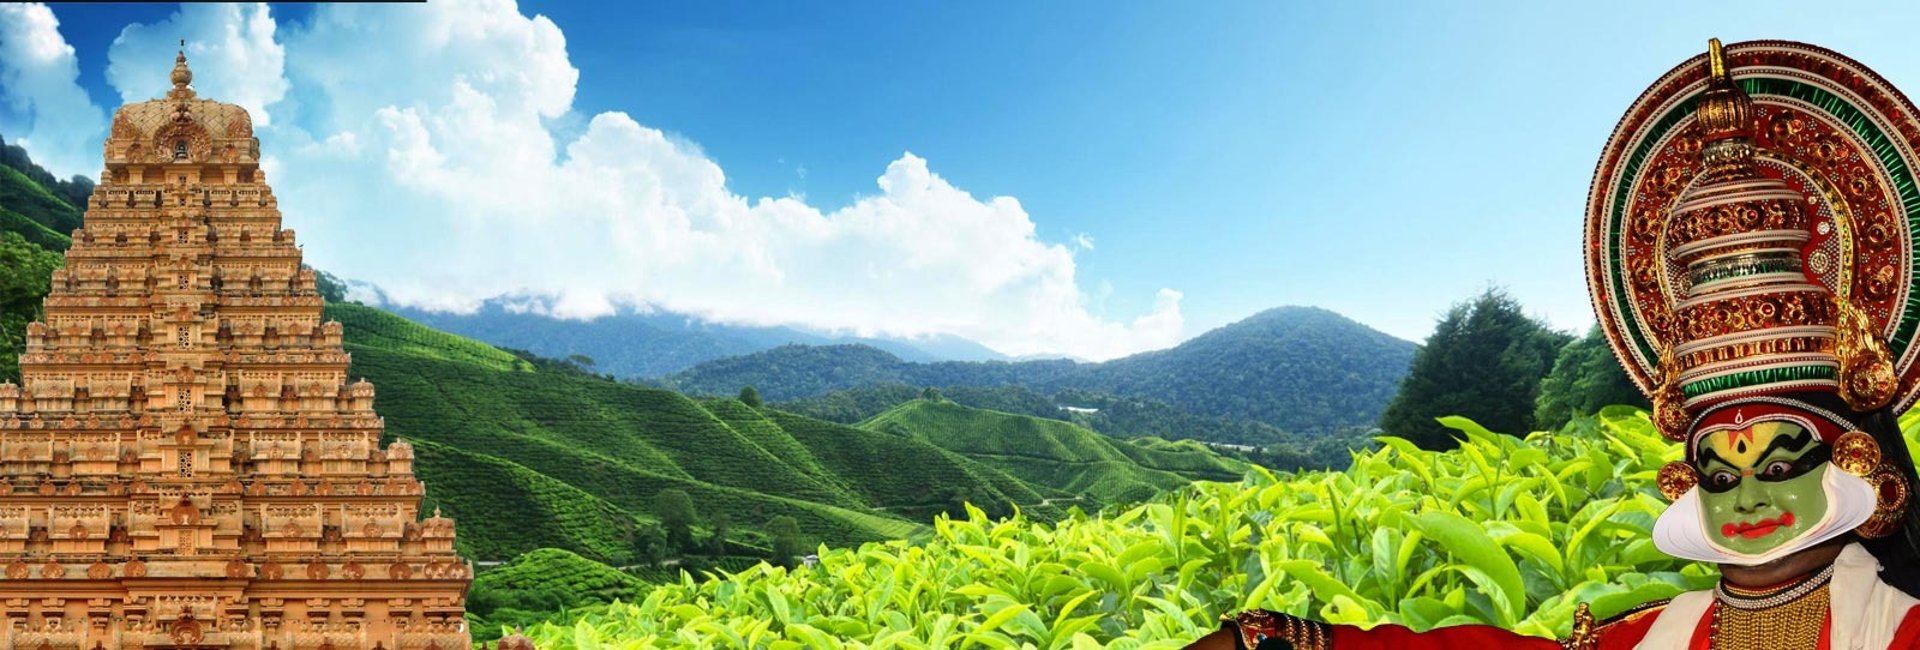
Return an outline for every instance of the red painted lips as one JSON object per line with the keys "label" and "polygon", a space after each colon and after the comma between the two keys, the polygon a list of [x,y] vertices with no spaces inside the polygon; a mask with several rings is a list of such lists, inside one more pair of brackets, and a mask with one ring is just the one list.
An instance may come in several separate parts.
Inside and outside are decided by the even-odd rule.
{"label": "red painted lips", "polygon": [[1730,523],[1724,524],[1721,530],[1722,535],[1727,538],[1740,537],[1748,539],[1753,539],[1771,534],[1780,528],[1792,526],[1795,522],[1795,518],[1792,512],[1784,512],[1777,518],[1764,519],[1751,523]]}

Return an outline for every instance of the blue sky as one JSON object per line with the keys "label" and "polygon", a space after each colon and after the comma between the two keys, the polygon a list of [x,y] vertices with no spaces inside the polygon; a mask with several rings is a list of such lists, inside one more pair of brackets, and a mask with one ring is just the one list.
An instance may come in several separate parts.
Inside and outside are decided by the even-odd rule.
{"label": "blue sky", "polygon": [[[1096,358],[1164,345],[1273,306],[1300,304],[1328,307],[1395,335],[1418,341],[1447,306],[1493,284],[1506,287],[1541,318],[1568,330],[1591,324],[1578,247],[1583,200],[1598,151],[1622,110],[1658,75],[1704,48],[1705,39],[1785,38],[1822,44],[1862,61],[1909,90],[1920,87],[1920,53],[1909,48],[1913,10],[1897,4],[1814,10],[1809,5],[1749,3],[1732,13],[1710,5],[1518,3],[754,3],[603,3],[531,1],[477,12],[548,19],[564,37],[564,59],[579,75],[564,110],[538,119],[561,153],[604,115],[617,113],[661,134],[678,152],[722,169],[726,191],[748,201],[785,196],[831,218],[885,204],[861,223],[914,218],[916,208],[876,184],[876,176],[923,179],[906,152],[982,210],[998,196],[1015,199],[1032,235],[1009,235],[1032,255],[1000,260],[1013,269],[1053,268],[1051,280],[1003,283],[944,301],[966,307],[917,319],[890,316],[884,305],[966,269],[967,250],[951,251],[960,266],[869,286],[805,266],[831,266],[867,247],[942,230],[859,231],[828,251],[772,249],[766,283],[719,283],[710,289],[769,296],[811,282],[848,289],[801,291],[818,310],[798,305],[711,304],[634,286],[605,286],[598,296],[564,295],[546,306],[574,316],[637,300],[744,321],[794,321],[826,328],[958,333],[1016,352],[1058,351]],[[381,42],[305,38],[314,22],[337,21],[324,6],[274,5],[290,89],[266,110],[301,133],[276,134],[282,147],[352,128],[309,107],[347,105],[302,81],[301,63],[347,45],[378,50]],[[106,111],[123,97],[106,75],[114,40],[129,23],[165,23],[174,6],[53,6],[79,64],[78,84]],[[378,255],[322,254],[321,246],[353,248],[324,221],[301,222],[284,177],[274,177],[291,225],[301,229],[314,263],[388,286],[421,274]],[[418,302],[456,306],[503,287],[563,293],[577,281],[561,275],[451,289],[459,301],[432,294],[453,279],[403,292]],[[640,282],[694,284],[760,258],[750,256],[681,271],[635,270]],[[926,250],[864,259],[866,273],[887,260],[928,260]],[[404,77],[408,72],[361,68],[356,74]],[[1003,239],[959,238],[995,250]],[[1078,303],[1027,311],[1047,299]],[[1056,287],[1064,263],[1072,292]]]}

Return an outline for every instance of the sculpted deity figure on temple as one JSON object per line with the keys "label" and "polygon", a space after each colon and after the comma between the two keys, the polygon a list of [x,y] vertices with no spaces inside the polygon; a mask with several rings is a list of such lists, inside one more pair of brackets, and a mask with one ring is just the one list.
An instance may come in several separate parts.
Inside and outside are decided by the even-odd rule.
{"label": "sculpted deity figure on temple", "polygon": [[1920,394],[1919,298],[1920,186],[1917,182],[1920,111],[1888,83],[1856,62],[1822,48],[1777,40],[1721,45],[1716,39],[1706,52],[1663,76],[1626,112],[1603,154],[1590,191],[1585,243],[1591,298],[1615,353],[1654,405],[1652,420],[1686,455],[1659,471],[1659,489],[1672,502],[1653,527],[1654,543],[1669,556],[1718,565],[1719,585],[1595,620],[1581,604],[1566,640],[1527,637],[1490,626],[1456,626],[1418,633],[1394,624],[1365,630],[1256,609],[1223,618],[1223,628],[1188,647],[1197,649],[1528,648],[1542,649],[1920,648],[1920,517],[1916,517],[1915,467],[1895,418]]}

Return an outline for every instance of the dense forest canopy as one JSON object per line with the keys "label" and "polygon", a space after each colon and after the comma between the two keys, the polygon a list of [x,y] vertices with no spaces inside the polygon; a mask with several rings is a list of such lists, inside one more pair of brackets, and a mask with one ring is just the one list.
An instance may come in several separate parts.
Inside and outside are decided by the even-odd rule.
{"label": "dense forest canopy", "polygon": [[70,245],[69,234],[81,225],[81,209],[94,184],[82,176],[63,183],[31,161],[22,147],[0,143],[0,381],[19,380],[18,356],[24,349],[26,324],[40,317],[42,301],[51,289],[51,273],[65,262],[60,253]]}
{"label": "dense forest canopy", "polygon": [[1380,419],[1381,429],[1431,450],[1449,448],[1457,442],[1454,432],[1436,421],[1440,417],[1454,415],[1468,417],[1494,430],[1520,432],[1535,431],[1535,415],[1542,378],[1552,369],[1559,352],[1572,338],[1527,316],[1518,302],[1499,289],[1490,289],[1475,298],[1454,305],[1436,326],[1435,331],[1414,356],[1411,368]]}
{"label": "dense forest canopy", "polygon": [[1606,341],[1599,325],[1595,323],[1584,336],[1568,343],[1560,350],[1548,375],[1541,382],[1535,408],[1534,425],[1541,429],[1558,429],[1579,415],[1596,413],[1602,408],[1612,405],[1630,405],[1651,409],[1650,403],[1634,384]]}
{"label": "dense forest canopy", "polygon": [[34,245],[15,232],[0,232],[0,381],[19,381],[18,356],[23,352],[26,326],[40,316],[42,300],[49,293],[51,273],[64,262],[59,254]]}

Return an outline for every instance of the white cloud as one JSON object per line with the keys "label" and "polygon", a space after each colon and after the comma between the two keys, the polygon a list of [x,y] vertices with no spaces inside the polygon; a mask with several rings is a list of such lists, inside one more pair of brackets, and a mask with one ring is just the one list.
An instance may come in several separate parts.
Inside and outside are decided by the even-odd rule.
{"label": "white cloud", "polygon": [[162,97],[171,86],[170,76],[176,53],[182,50],[180,40],[185,40],[184,51],[194,72],[192,87],[204,97],[240,105],[251,113],[256,126],[269,125],[273,116],[265,109],[281,99],[289,88],[283,73],[285,51],[275,39],[277,25],[265,3],[257,4],[183,4],[172,16],[152,25],[133,23],[122,30],[111,46],[106,78],[118,91],[124,104]]}
{"label": "white cloud", "polygon": [[78,67],[75,49],[59,34],[57,18],[43,4],[0,4],[0,104],[5,104],[5,119],[0,119],[0,128],[29,152],[35,162],[60,177],[96,174],[102,167],[97,138],[105,132],[104,110],[94,104],[77,82]]}
{"label": "white cloud", "polygon": [[796,197],[750,199],[730,192],[723,170],[696,147],[615,111],[593,115],[569,142],[558,139],[549,124],[570,114],[579,72],[570,64],[562,31],[544,16],[524,17],[512,2],[486,1],[394,6],[322,5],[308,24],[275,30],[265,9],[182,8],[167,29],[129,27],[113,45],[110,77],[124,96],[143,98],[164,87],[176,32],[189,31],[189,55],[204,96],[251,101],[272,116],[257,116],[269,178],[315,266],[377,284],[389,300],[431,308],[469,310],[486,298],[512,294],[520,307],[570,317],[593,317],[623,307],[658,308],[741,324],[791,324],[866,335],[959,335],[1014,355],[1056,353],[1099,359],[1176,344],[1184,330],[1178,291],[1161,290],[1150,312],[1125,323],[1091,313],[1078,283],[1071,246],[1091,250],[1090,236],[1064,244],[1040,240],[1032,217],[1011,197],[978,198],[948,183],[911,152],[890,163],[876,181],[878,193],[827,213]]}

